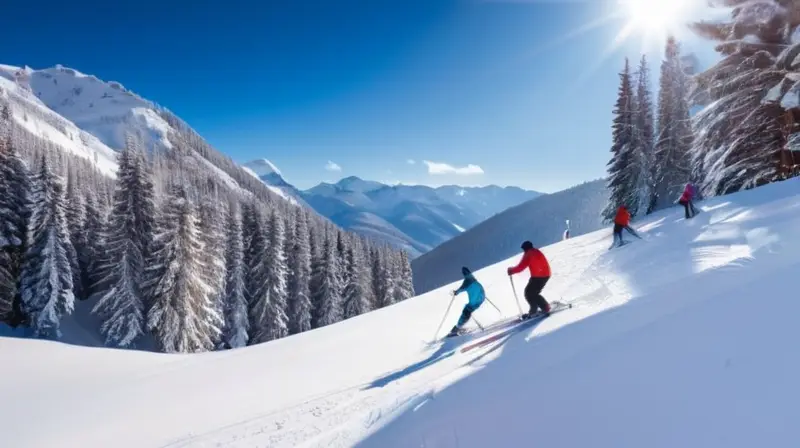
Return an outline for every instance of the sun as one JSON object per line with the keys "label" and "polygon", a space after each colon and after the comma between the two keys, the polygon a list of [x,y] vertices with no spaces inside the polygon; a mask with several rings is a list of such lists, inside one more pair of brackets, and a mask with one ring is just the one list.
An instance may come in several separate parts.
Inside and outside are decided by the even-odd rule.
{"label": "sun", "polygon": [[689,5],[692,0],[617,0],[629,22],[628,26],[645,35],[651,35],[660,37],[673,32],[685,23]]}

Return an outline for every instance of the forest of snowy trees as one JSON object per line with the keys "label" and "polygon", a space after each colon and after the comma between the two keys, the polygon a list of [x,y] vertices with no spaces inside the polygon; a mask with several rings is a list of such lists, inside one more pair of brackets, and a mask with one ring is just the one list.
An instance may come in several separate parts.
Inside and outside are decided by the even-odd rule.
{"label": "forest of snowy trees", "polygon": [[61,321],[78,306],[88,306],[101,324],[99,330],[109,347],[138,348],[149,345],[163,352],[197,352],[234,348],[265,342],[334,323],[414,296],[408,254],[343,231],[309,210],[279,198],[228,162],[221,168],[251,182],[242,189],[227,184],[200,159],[205,154],[224,160],[187,127],[169,136],[174,149],[159,152],[143,148],[137,136],[129,136],[126,147],[119,153],[116,180],[101,174],[86,160],[34,135],[16,123],[9,104],[0,104],[0,322],[29,328],[34,336],[57,340]]}
{"label": "forest of snowy trees", "polygon": [[[800,3],[793,0],[719,0],[716,6],[731,7],[730,20],[693,23],[692,28],[697,34],[719,43],[716,48],[723,59],[707,70],[692,77],[688,76],[681,65],[680,47],[674,38],[668,38],[661,66],[657,105],[653,104],[648,83],[648,67],[644,56],[635,72],[625,63],[614,113],[612,155],[608,168],[610,199],[603,216],[610,220],[619,205],[626,204],[632,216],[643,215],[670,206],[677,201],[680,191],[687,182],[692,182],[701,196],[721,195],[796,176],[800,171],[800,28]],[[694,117],[690,117],[689,109],[694,105],[706,106]]]}

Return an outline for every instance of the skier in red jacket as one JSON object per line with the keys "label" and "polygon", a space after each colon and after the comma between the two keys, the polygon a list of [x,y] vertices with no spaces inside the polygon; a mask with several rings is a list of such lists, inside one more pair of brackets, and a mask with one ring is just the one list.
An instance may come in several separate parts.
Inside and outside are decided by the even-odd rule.
{"label": "skier in red jacket", "polygon": [[697,211],[693,204],[694,194],[695,192],[694,187],[691,183],[687,183],[683,192],[683,193],[679,199],[679,204],[683,205],[685,209],[685,218],[688,219],[693,218],[697,213]]}
{"label": "skier in red jacket", "polygon": [[543,289],[551,276],[550,266],[545,256],[540,250],[536,249],[530,241],[526,241],[522,243],[521,248],[524,252],[523,256],[520,262],[517,266],[508,268],[507,272],[509,276],[523,271],[527,268],[530,273],[530,279],[524,291],[524,296],[530,307],[529,312],[522,316],[528,318],[534,315],[539,307],[546,316],[550,314],[550,305],[541,294]]}
{"label": "skier in red jacket", "polygon": [[630,226],[630,214],[625,206],[623,205],[619,207],[614,220],[614,225],[613,234],[614,242],[611,247],[612,248],[621,246],[625,244],[622,237],[622,229],[626,230],[637,238],[642,239]]}

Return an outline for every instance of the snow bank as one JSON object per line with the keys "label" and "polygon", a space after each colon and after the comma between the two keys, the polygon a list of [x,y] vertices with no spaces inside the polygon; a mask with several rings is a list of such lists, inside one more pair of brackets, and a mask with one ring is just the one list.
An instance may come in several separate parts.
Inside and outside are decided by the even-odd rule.
{"label": "snow bank", "polygon": [[[800,372],[796,318],[800,305],[794,296],[796,272],[800,269],[800,242],[795,235],[800,222],[800,181],[796,179],[702,202],[702,213],[687,222],[678,208],[663,211],[634,224],[646,239],[609,252],[609,228],[544,247],[555,275],[545,289],[547,299],[568,301],[575,307],[483,348],[460,354],[458,348],[476,339],[473,335],[431,343],[457,282],[407,301],[331,326],[259,346],[202,355],[168,355],[70,346],[52,342],[0,337],[0,356],[15,361],[5,366],[0,396],[13,405],[0,408],[5,444],[16,447],[53,446],[141,446],[320,447],[340,446],[411,447],[557,446],[561,447],[800,446],[797,376]],[[475,273],[501,314],[486,304],[473,315],[484,324],[518,312],[505,270],[517,256]],[[447,315],[440,336],[454,324],[466,299],[459,295]],[[514,279],[521,293],[525,278]]]}

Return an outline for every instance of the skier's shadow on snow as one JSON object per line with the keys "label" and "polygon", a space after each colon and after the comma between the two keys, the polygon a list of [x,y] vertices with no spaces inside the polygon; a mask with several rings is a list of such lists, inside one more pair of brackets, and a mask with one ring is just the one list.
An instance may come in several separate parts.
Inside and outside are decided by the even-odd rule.
{"label": "skier's shadow on snow", "polygon": [[[394,372],[380,377],[376,379],[363,389],[365,390],[375,388],[381,388],[397,380],[410,375],[438,362],[460,353],[459,352],[460,348],[475,340],[487,337],[508,328],[507,326],[502,326],[491,332],[485,333],[479,333],[444,339],[438,349],[425,359]],[[480,355],[476,357],[471,358],[461,366],[470,365],[504,345],[510,339],[521,332],[513,332],[508,335],[500,339],[489,344],[483,348],[476,349],[474,353]],[[537,319],[534,321],[523,323],[521,328],[525,331],[531,330],[540,324],[545,319]]]}
{"label": "skier's shadow on snow", "polygon": [[448,358],[458,353],[458,348],[466,343],[479,337],[479,335],[466,335],[458,337],[448,338],[443,340],[438,348],[426,358],[422,360],[397,371],[387,374],[376,379],[363,389],[381,388],[397,380],[412,374],[438,362]]}

